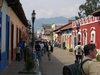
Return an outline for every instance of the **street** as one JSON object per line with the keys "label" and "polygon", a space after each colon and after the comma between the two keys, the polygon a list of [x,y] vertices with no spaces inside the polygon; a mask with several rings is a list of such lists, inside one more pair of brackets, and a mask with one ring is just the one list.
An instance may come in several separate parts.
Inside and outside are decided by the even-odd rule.
{"label": "street", "polygon": [[[51,56],[51,61],[48,61],[47,55],[45,55],[42,57],[42,61],[40,71],[41,69],[42,74],[40,73],[38,65],[39,65],[38,63],[36,70],[35,68],[35,72],[38,73],[35,75],[62,75],[62,70],[64,65],[68,65],[74,63],[75,58],[73,52],[69,52],[68,50],[62,50],[59,48],[55,47],[54,50],[54,51]],[[0,75],[19,75],[18,72],[23,70],[24,68],[24,61],[22,60],[23,61],[18,62],[20,61],[14,61],[8,65],[8,66]],[[99,71],[100,69],[100,62],[98,62],[94,60],[95,62],[98,66],[99,67],[97,67]],[[23,74],[21,75],[25,75],[27,74]],[[99,75],[100,75],[100,73],[98,74]]]}
{"label": "street", "polygon": [[62,75],[62,70],[64,65],[68,65],[69,64],[74,63],[75,58],[73,54],[73,52],[68,52],[68,50],[62,50],[58,48],[54,48],[54,52],[53,52],[51,57],[51,61],[48,61],[47,55],[44,55],[42,58],[43,60],[41,64],[42,66],[42,75]]}

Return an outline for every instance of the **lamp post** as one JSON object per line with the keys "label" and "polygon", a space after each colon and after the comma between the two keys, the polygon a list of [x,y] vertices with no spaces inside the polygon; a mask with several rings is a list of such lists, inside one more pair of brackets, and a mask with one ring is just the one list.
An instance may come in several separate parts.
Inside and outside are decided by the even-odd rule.
{"label": "lamp post", "polygon": [[33,10],[32,15],[32,50],[34,46],[34,27],[35,15],[36,15],[35,10]]}
{"label": "lamp post", "polygon": [[80,36],[78,34],[80,28],[80,24],[78,24],[76,25],[77,33],[77,45],[78,43],[79,41],[80,43]]}

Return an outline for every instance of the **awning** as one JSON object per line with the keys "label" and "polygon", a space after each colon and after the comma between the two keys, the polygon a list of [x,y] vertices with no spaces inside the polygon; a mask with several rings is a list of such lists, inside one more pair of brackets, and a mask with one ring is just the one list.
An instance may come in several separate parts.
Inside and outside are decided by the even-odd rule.
{"label": "awning", "polygon": [[71,37],[69,37],[64,40],[71,40]]}

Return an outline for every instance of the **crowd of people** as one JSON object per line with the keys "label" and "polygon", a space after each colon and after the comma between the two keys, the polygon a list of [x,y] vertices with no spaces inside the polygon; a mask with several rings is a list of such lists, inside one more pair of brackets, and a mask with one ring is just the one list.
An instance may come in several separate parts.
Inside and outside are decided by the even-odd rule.
{"label": "crowd of people", "polygon": [[51,59],[51,52],[53,52],[53,50],[54,44],[53,46],[52,42],[45,40],[37,40],[36,42],[35,40],[35,45],[34,56],[34,60],[39,59],[39,61],[42,61],[42,56],[47,55],[49,62]]}
{"label": "crowd of people", "polygon": [[[90,59],[92,61],[88,61],[84,63],[82,67],[85,75],[98,75],[98,71],[96,69],[97,66],[96,65],[92,60],[93,59],[97,58],[96,57],[97,52],[96,45],[97,44],[91,43],[84,46],[84,47],[80,45],[80,43],[79,41],[77,46],[75,46],[74,51],[75,56],[76,58],[75,63],[79,63],[86,59]],[[42,56],[47,55],[49,62],[51,59],[51,53],[53,52],[53,48],[55,44],[54,45],[54,41],[50,41],[52,42],[45,40],[39,40],[35,41],[35,43],[34,50],[32,51],[34,56],[33,55],[34,58],[32,59],[37,60],[38,59],[41,63],[42,61]],[[22,60],[24,53],[25,55],[24,49],[26,45],[22,38],[20,38],[20,40],[17,45],[16,50],[16,62],[18,59],[18,61]]]}
{"label": "crowd of people", "polygon": [[[54,43],[52,40],[51,42],[46,40],[38,40],[34,42],[35,45],[33,49],[32,48],[33,56],[34,61],[35,60],[39,59],[39,61],[42,61],[42,56],[47,55],[49,62],[51,59],[51,52],[53,52]],[[21,58],[24,58],[24,62],[25,60],[26,54],[25,56],[26,52],[25,54],[26,50],[25,52],[26,43],[25,42],[21,37],[20,40],[18,43],[15,51],[16,51],[16,61],[19,61],[23,59]]]}

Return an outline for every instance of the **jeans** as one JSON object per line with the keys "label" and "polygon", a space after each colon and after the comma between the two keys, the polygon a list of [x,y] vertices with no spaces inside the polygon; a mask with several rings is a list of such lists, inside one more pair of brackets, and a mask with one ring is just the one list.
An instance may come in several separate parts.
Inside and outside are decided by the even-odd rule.
{"label": "jeans", "polygon": [[37,59],[36,52],[35,50],[33,53],[33,57],[35,61]]}
{"label": "jeans", "polygon": [[44,54],[44,50],[42,48],[41,50],[41,56],[45,55]]}
{"label": "jeans", "polygon": [[36,51],[36,58],[40,61],[42,61],[41,55],[41,51]]}

